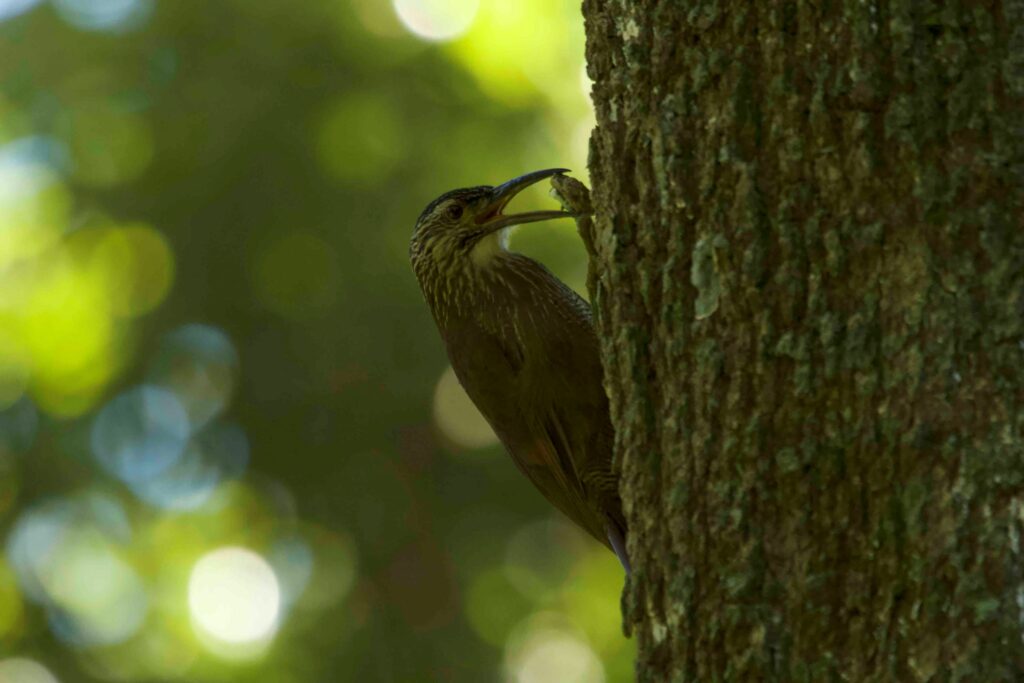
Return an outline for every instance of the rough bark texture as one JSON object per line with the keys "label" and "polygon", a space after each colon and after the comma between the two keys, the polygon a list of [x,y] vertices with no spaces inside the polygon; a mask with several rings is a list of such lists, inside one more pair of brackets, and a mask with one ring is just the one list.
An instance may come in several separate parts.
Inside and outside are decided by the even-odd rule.
{"label": "rough bark texture", "polygon": [[625,623],[638,640],[640,681],[807,680],[1024,680],[1024,559],[1021,555],[1024,471],[1024,2],[857,0],[767,2],[584,0],[589,65],[598,117],[590,154],[599,278],[595,289],[634,572],[623,597]]}

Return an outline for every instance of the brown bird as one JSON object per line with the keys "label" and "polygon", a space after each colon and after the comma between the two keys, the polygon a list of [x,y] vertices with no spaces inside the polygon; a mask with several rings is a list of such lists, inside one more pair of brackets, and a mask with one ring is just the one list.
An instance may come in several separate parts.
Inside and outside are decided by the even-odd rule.
{"label": "brown bird", "polygon": [[464,389],[500,439],[518,467],[551,503],[616,554],[628,573],[629,565],[625,550],[626,526],[612,463],[613,435],[607,398],[603,389],[599,347],[588,304],[540,263],[506,249],[507,228],[518,224],[575,216],[568,211],[536,211],[511,215],[502,213],[510,200],[524,188],[568,169],[547,169],[523,175],[496,187],[481,186],[449,191],[431,202],[417,220],[410,247],[412,267],[444,341],[452,367]]}

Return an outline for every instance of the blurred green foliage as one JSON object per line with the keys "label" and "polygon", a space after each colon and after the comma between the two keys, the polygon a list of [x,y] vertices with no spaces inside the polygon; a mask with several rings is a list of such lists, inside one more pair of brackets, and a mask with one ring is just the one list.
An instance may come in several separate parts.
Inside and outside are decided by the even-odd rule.
{"label": "blurred green foliage", "polygon": [[[620,634],[618,608],[622,577],[616,558],[561,520],[514,469],[455,382],[406,260],[413,220],[431,198],[454,187],[496,183],[539,167],[568,166],[583,174],[592,119],[583,67],[583,29],[576,0],[332,0],[318,4],[279,0],[0,0],[0,539],[0,682],[99,681],[508,681],[565,683],[628,680],[632,646]],[[586,258],[571,225],[543,224],[518,232],[512,245],[542,260],[573,286],[582,288]],[[549,205],[539,187],[522,202]]]}

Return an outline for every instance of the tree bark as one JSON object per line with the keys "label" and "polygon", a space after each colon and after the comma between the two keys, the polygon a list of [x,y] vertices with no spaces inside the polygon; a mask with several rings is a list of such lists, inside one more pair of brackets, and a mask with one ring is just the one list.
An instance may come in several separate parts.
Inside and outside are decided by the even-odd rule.
{"label": "tree bark", "polygon": [[1021,555],[1024,470],[1024,2],[865,0],[724,3],[717,0],[584,0],[588,61],[598,122],[590,143],[597,281],[594,292],[634,571],[623,596],[625,627],[637,637],[639,681],[1024,680],[1024,559]]}

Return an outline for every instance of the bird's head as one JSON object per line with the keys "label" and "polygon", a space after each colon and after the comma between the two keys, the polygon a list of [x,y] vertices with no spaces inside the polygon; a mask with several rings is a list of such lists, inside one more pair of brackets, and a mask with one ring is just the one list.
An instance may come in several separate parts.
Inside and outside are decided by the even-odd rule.
{"label": "bird's head", "polygon": [[536,211],[507,215],[503,211],[512,198],[527,187],[541,180],[568,171],[568,169],[547,169],[523,175],[497,186],[480,186],[454,190],[443,194],[429,204],[417,220],[410,246],[410,258],[415,272],[423,285],[425,277],[444,277],[467,268],[485,265],[496,253],[504,248],[504,232],[509,226],[574,215],[564,211]]}

